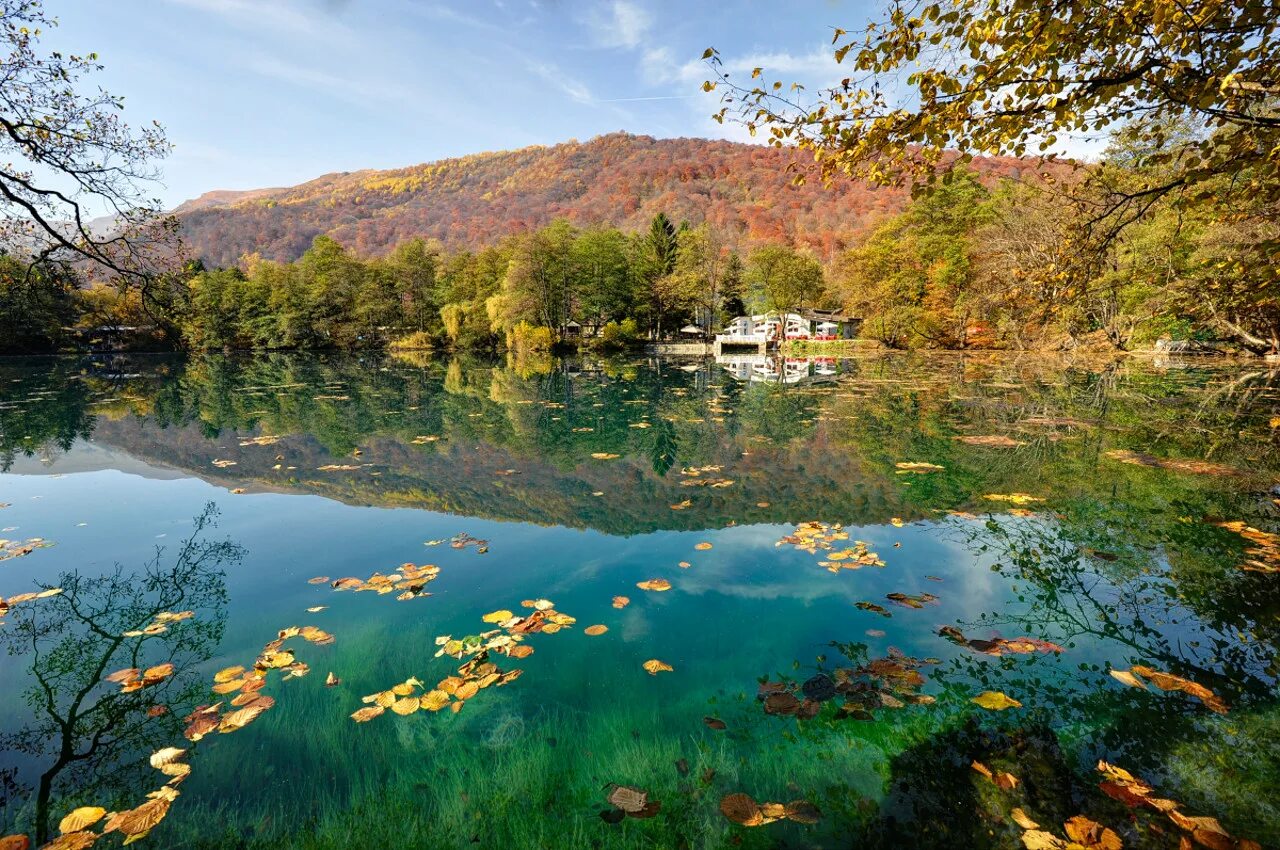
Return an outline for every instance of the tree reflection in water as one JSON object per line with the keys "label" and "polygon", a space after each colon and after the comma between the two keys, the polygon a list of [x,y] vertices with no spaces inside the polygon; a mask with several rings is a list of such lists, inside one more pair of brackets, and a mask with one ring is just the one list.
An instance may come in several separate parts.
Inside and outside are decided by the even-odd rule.
{"label": "tree reflection in water", "polygon": [[[0,755],[6,762],[0,809],[18,822],[3,825],[0,832],[30,832],[43,844],[59,816],[79,804],[105,805],[136,796],[145,775],[153,773],[145,756],[181,736],[183,718],[207,693],[207,684],[194,671],[199,664],[211,658],[223,635],[227,597],[223,569],[240,561],[244,549],[229,540],[207,541],[204,534],[215,524],[217,510],[211,503],[195,518],[190,536],[171,554],[158,547],[152,559],[133,572],[118,565],[109,573],[89,577],[77,571],[59,575],[62,594],[13,610],[0,638],[8,655],[29,658],[28,681],[23,694],[33,720],[21,729],[0,733]],[[174,673],[159,683],[127,694],[103,678],[118,669],[164,664],[174,664]],[[171,625],[159,635],[127,638],[123,633],[145,629],[161,612],[194,611],[195,617]]]}

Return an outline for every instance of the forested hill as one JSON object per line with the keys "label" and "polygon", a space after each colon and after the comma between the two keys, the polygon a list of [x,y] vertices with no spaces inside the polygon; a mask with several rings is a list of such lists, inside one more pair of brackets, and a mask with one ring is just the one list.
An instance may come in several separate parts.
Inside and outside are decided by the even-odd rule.
{"label": "forested hill", "polygon": [[[786,242],[811,248],[826,259],[871,220],[903,209],[907,193],[844,180],[825,188],[816,180],[795,187],[789,165],[805,166],[805,154],[756,145],[698,139],[662,139],[618,133],[580,142],[473,155],[395,170],[334,173],[291,188],[209,192],[176,208],[192,252],[215,265],[231,265],[244,253],[257,251],[270,260],[295,260],[319,234],[329,234],[361,255],[378,255],[413,237],[437,238],[450,247],[478,248],[563,217],[580,226],[603,224],[639,231],[661,210],[674,220],[709,221],[735,242]],[[1027,164],[1013,159],[979,161],[974,167],[987,175],[1015,175]]]}

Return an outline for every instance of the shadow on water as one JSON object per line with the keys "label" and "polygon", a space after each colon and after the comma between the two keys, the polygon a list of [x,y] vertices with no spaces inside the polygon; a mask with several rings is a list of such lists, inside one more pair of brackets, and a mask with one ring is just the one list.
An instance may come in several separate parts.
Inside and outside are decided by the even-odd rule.
{"label": "shadow on water", "polygon": [[[0,806],[8,823],[0,832],[29,831],[41,845],[71,804],[115,806],[138,792],[151,768],[140,757],[182,736],[183,717],[207,695],[207,685],[194,669],[210,658],[221,640],[227,599],[223,570],[241,559],[242,549],[232,542],[202,539],[217,517],[212,504],[195,519],[191,535],[171,553],[158,548],[153,559],[134,571],[118,566],[110,573],[94,576],[73,572],[60,574],[57,585],[63,591],[34,605],[14,607],[0,633],[0,644],[8,654],[28,661],[29,684],[22,694],[32,719],[22,728],[0,732],[0,755],[10,764],[3,769],[4,785]],[[173,673],[158,683],[129,693],[103,679],[124,668],[144,668],[173,664]],[[193,611],[197,616],[145,637],[124,635],[150,627],[159,613]]]}

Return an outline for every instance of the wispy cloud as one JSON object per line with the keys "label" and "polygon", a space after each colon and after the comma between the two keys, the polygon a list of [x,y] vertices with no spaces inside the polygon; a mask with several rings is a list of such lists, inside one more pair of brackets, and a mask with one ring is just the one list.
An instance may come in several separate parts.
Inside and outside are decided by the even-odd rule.
{"label": "wispy cloud", "polygon": [[370,101],[389,102],[402,102],[412,94],[398,86],[362,80],[347,76],[341,76],[318,69],[284,61],[274,56],[254,55],[244,60],[243,67],[257,74],[287,83],[339,98],[355,105],[367,105]]}
{"label": "wispy cloud", "polygon": [[652,15],[644,8],[638,4],[629,0],[614,0],[600,9],[595,10],[586,18],[586,22],[593,32],[597,46],[609,48],[620,48],[634,49],[641,46],[653,23]]}
{"label": "wispy cloud", "polygon": [[552,63],[532,61],[528,63],[529,71],[552,85],[578,103],[589,104],[596,102],[589,88],[583,83],[569,76]]}
{"label": "wispy cloud", "polygon": [[304,10],[284,0],[275,0],[265,3],[254,0],[166,0],[172,4],[187,7],[218,16],[236,26],[257,30],[264,27],[313,36],[340,26],[332,14],[318,13],[316,9]]}
{"label": "wispy cloud", "polygon": [[[808,78],[829,79],[842,73],[842,66],[836,62],[831,49],[820,47],[806,53],[794,53],[783,51],[729,56],[724,62],[722,69],[731,75],[750,74],[753,69],[761,67],[766,75],[790,75]],[[700,60],[691,60],[673,69],[673,79],[688,83],[699,82],[711,78],[712,74],[706,63]]]}

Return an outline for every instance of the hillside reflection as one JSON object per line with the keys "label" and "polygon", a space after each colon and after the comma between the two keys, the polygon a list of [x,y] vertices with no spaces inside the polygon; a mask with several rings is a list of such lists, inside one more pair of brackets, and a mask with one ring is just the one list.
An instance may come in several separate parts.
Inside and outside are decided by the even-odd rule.
{"label": "hillside reflection", "polygon": [[[1259,482],[1280,464],[1268,417],[1277,404],[1276,372],[1158,367],[1139,361],[1070,365],[995,357],[888,356],[862,360],[794,359],[775,363],[589,359],[494,363],[460,360],[276,356],[214,357],[185,362],[136,360],[82,365],[63,360],[0,365],[0,469],[23,457],[40,457],[56,472],[59,456],[83,438],[235,488],[309,492],[351,503],[416,507],[481,517],[600,529],[613,534],[811,519],[838,506],[846,523],[874,523],[935,517],[940,510],[989,510],[981,495],[1031,489],[1140,504],[1179,497],[1202,499],[1205,514],[1227,511],[1210,476],[1156,475],[1104,457],[1107,451],[1135,448],[1157,456],[1225,461]],[[899,462],[927,462],[946,467],[943,475],[902,474]],[[955,438],[999,435],[1018,443],[1002,449]],[[681,473],[716,466],[714,475]]]}

